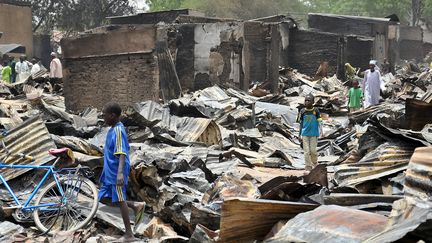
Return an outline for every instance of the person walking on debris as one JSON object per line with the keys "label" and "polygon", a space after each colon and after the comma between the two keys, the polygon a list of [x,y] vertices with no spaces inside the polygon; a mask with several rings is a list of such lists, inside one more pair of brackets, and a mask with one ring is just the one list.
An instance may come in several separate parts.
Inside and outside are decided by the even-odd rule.
{"label": "person walking on debris", "polygon": [[300,124],[299,138],[303,145],[304,154],[305,160],[305,170],[308,171],[312,170],[317,164],[317,156],[318,158],[317,150],[317,146],[318,138],[323,134],[322,131],[321,121],[322,123],[321,115],[318,109],[313,106],[314,102],[314,97],[311,93],[305,97],[305,108],[302,108],[298,116],[297,120]]}
{"label": "person walking on debris", "polygon": [[371,106],[376,105],[379,103],[380,95],[380,90],[381,76],[380,71],[376,69],[376,62],[377,61],[371,60],[369,64],[370,69],[365,71],[364,76],[363,84],[362,86],[364,97],[364,108],[367,108]]}
{"label": "person walking on debris", "polygon": [[26,58],[23,54],[21,57],[20,55],[20,61],[17,63],[16,64],[15,68],[18,82],[22,82],[26,79],[28,78],[30,71],[29,65],[25,59]]}
{"label": "person walking on debris", "polygon": [[53,84],[60,83],[63,77],[62,69],[62,65],[60,60],[55,52],[52,52],[51,54],[52,60],[50,64],[50,79],[52,83]]}
{"label": "person walking on debris", "polygon": [[33,67],[32,65],[31,71],[31,75],[33,76],[37,74],[41,69],[41,68],[38,62],[34,57],[32,60]]}
{"label": "person walking on debris", "polygon": [[129,145],[126,132],[124,127],[120,120],[122,109],[117,103],[109,103],[104,106],[103,114],[105,123],[110,126],[110,128],[107,134],[104,150],[104,166],[100,181],[102,185],[99,192],[99,200],[104,203],[117,206],[119,207],[126,230],[125,234],[120,240],[124,242],[129,242],[135,240],[131,227],[128,211],[128,207],[132,208],[136,214],[136,222],[138,221],[144,209],[144,203],[126,201],[126,189],[128,182],[128,178],[130,170],[129,151]]}
{"label": "person walking on debris", "polygon": [[3,67],[1,72],[2,80],[2,81],[6,83],[10,83],[11,82],[11,78],[12,72],[11,67],[9,66],[7,61],[4,61]]}
{"label": "person walking on debris", "polygon": [[15,66],[16,68],[16,62],[14,57],[12,57],[11,56],[9,65],[11,68],[12,73],[10,77],[10,83],[15,83],[16,81],[16,71]]}
{"label": "person walking on debris", "polygon": [[352,80],[352,86],[349,90],[348,95],[348,104],[349,110],[350,112],[354,112],[359,111],[362,105],[363,94],[362,90],[359,86],[359,82],[356,80]]}
{"label": "person walking on debris", "polygon": [[325,61],[321,62],[319,67],[315,75],[313,80],[318,80],[323,78],[327,78],[328,76],[329,67],[329,63]]}

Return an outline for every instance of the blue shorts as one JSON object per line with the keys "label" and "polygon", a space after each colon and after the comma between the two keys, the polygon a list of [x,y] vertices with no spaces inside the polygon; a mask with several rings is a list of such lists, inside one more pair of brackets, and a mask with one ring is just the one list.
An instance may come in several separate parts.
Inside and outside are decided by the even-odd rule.
{"label": "blue shorts", "polygon": [[126,185],[121,186],[113,185],[102,185],[99,191],[98,195],[99,201],[103,198],[111,198],[112,202],[113,203],[126,201]]}

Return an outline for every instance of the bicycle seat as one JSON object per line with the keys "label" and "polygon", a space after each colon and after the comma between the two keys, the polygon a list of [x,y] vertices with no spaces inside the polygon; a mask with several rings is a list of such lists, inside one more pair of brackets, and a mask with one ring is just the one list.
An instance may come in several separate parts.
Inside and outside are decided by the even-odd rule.
{"label": "bicycle seat", "polygon": [[56,156],[68,153],[69,148],[61,148],[59,149],[51,149],[49,150],[49,154],[54,155],[52,156]]}
{"label": "bicycle seat", "polygon": [[56,157],[59,157],[64,159],[68,162],[70,163],[74,163],[75,161],[75,159],[74,154],[72,150],[68,148],[62,148],[58,149],[51,149],[47,152],[50,152],[48,153]]}

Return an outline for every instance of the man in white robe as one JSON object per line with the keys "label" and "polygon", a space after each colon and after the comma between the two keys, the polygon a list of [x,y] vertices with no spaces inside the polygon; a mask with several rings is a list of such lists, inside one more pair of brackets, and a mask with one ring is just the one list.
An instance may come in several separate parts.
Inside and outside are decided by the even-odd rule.
{"label": "man in white robe", "polygon": [[380,97],[380,92],[381,76],[380,71],[376,69],[376,62],[372,60],[369,64],[370,69],[365,71],[363,83],[362,87],[365,101],[364,99],[364,108],[367,108],[371,106],[376,105],[379,103]]}

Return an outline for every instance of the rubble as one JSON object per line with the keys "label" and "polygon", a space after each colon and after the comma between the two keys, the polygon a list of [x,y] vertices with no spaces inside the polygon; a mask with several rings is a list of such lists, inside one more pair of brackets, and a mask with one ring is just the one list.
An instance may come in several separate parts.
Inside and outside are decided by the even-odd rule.
{"label": "rubble", "polygon": [[[134,226],[136,235],[142,239],[184,242],[217,242],[264,240],[270,242],[333,240],[355,242],[370,240],[384,242],[410,237],[429,240],[422,228],[430,218],[429,201],[430,171],[428,162],[429,148],[418,148],[431,145],[432,138],[429,118],[425,115],[430,109],[431,72],[419,70],[410,66],[397,74],[384,76],[385,94],[381,104],[353,113],[348,113],[346,102],[347,87],[335,76],[314,81],[293,69],[283,69],[279,78],[281,94],[272,94],[263,86],[256,85],[247,92],[222,86],[214,86],[178,96],[177,88],[165,90],[167,102],[143,101],[125,109],[123,120],[129,134],[132,168],[129,180],[128,195],[130,199],[147,203],[144,218]],[[29,81],[27,85],[13,88],[16,94],[0,100],[1,121],[5,145],[14,152],[24,152],[35,157],[42,164],[49,163],[48,149],[54,147],[68,147],[74,151],[78,160],[94,169],[96,182],[103,165],[103,146],[107,129],[102,127],[101,112],[90,107],[78,115],[67,111],[61,93],[53,93],[41,84]],[[318,145],[320,165],[307,175],[303,175],[304,160],[298,137],[297,111],[303,106],[303,95],[313,93],[316,97],[316,105],[323,114],[324,134]],[[93,225],[74,237],[91,242],[107,241],[125,230],[117,210],[101,204]],[[34,171],[11,174],[1,171],[24,193],[30,180],[38,174]],[[413,213],[406,218],[400,216],[403,207],[412,207]],[[5,158],[5,151],[0,151],[3,160],[7,163],[25,163],[20,161]],[[1,196],[1,203],[6,204],[11,200]],[[173,74],[166,72],[167,79]]]}

